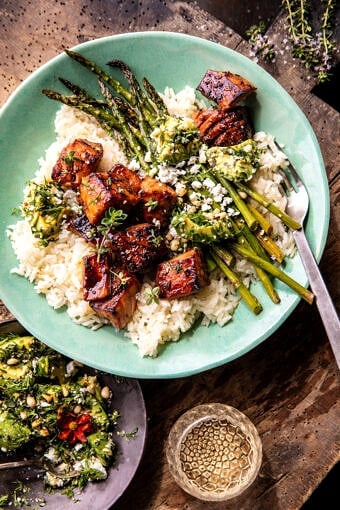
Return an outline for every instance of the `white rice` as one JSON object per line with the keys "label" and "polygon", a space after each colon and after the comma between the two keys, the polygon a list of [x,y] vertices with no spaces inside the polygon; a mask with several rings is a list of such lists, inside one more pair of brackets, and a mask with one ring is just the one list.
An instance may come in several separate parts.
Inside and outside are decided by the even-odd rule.
{"label": "white rice", "polygon": [[[57,242],[52,242],[46,247],[39,246],[26,219],[8,227],[8,233],[19,264],[12,272],[27,278],[33,283],[36,291],[45,294],[48,304],[55,309],[65,306],[69,315],[73,321],[84,326],[95,329],[107,322],[97,316],[83,298],[82,277],[83,279],[82,257],[92,252],[92,247],[84,240],[63,227]],[[239,298],[230,282],[216,273],[211,279],[211,283],[196,294],[186,298],[146,303],[145,290],[153,283],[146,281],[137,296],[137,309],[127,328],[125,333],[138,348],[141,356],[157,356],[158,346],[166,342],[179,340],[182,333],[189,330],[200,316],[203,325],[208,326],[210,322],[224,326],[232,317],[233,313],[239,302]],[[108,169],[118,162],[128,164],[126,158],[115,141],[93,120],[84,113],[63,105],[56,115],[55,128],[57,139],[47,150],[44,158],[39,160],[39,168],[34,178],[37,183],[50,177],[52,169],[63,147],[75,138],[85,138],[103,144],[104,154],[99,169]],[[263,133],[258,133],[255,138],[263,144],[269,143],[273,149],[263,156],[260,169],[252,180],[252,184],[257,190],[273,199],[280,207],[285,208],[285,199],[278,189],[279,179],[275,171],[280,166],[284,165],[284,155],[275,149],[269,136]],[[195,96],[194,89],[187,87],[177,95],[170,88],[166,89],[164,97],[171,114],[189,116],[193,113]],[[284,252],[290,256],[294,251],[294,244],[291,234],[284,229],[276,217],[270,215],[270,219],[274,226],[275,234]],[[236,263],[236,269],[242,276],[244,282],[247,286],[255,278],[253,266],[246,261],[238,259]]]}

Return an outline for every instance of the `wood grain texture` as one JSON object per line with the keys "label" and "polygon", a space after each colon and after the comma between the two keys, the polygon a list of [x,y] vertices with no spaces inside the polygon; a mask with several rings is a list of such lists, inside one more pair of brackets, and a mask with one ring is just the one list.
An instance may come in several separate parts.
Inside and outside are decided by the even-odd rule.
{"label": "wood grain texture", "polygon": [[[340,435],[339,376],[324,329],[315,307],[301,303],[281,328],[265,342],[238,360],[199,375],[173,380],[141,381],[145,397],[149,421],[149,432],[144,458],[130,487],[115,506],[116,510],[229,510],[298,510],[338,460]],[[67,47],[102,36],[125,32],[151,30],[167,30],[192,34],[217,42],[250,56],[250,47],[238,34],[191,2],[149,0],[131,1],[94,0],[86,2],[75,0],[64,1],[2,0],[0,4],[0,41],[2,56],[0,79],[0,104],[4,102],[20,83],[34,70]],[[211,504],[194,499],[179,488],[170,475],[165,456],[166,438],[173,423],[186,410],[198,404],[216,401],[232,405],[247,414],[257,427],[263,443],[264,460],[257,480],[245,493],[231,503]],[[331,216],[329,235],[320,266],[334,301],[339,300],[339,160],[338,152],[339,113],[311,93],[314,82],[303,67],[291,58],[285,37],[283,17],[280,13],[268,31],[281,50],[275,62],[268,66],[259,61],[283,86],[300,106],[313,126],[323,154],[330,186]],[[11,314],[0,304],[0,319],[8,318]]]}

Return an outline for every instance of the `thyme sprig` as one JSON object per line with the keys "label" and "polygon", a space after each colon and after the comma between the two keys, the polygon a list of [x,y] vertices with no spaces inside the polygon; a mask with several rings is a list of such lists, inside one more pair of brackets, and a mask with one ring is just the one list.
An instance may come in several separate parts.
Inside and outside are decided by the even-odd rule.
{"label": "thyme sprig", "polygon": [[159,302],[159,287],[158,286],[151,288],[152,287],[147,287],[144,292],[145,300],[146,298],[146,303],[147,305],[151,305],[152,302],[155,302],[157,305]]}
{"label": "thyme sprig", "polygon": [[266,30],[265,22],[262,20],[257,24],[255,24],[249,27],[249,28],[246,32],[247,37],[249,38],[248,41],[250,45],[255,56],[260,56],[266,61],[274,62],[276,54],[274,46],[269,39],[269,37],[265,34]]}
{"label": "thyme sprig", "polygon": [[[333,35],[335,20],[334,11],[335,13],[336,0],[319,0],[322,11],[320,18],[320,23],[318,30],[313,26],[312,19],[313,5],[311,0],[282,0],[282,5],[286,14],[286,27],[292,47],[292,56],[301,61],[303,65],[313,73],[319,83],[323,83],[330,78],[332,69],[334,65],[335,50],[336,46]],[[266,34],[266,23],[262,20],[257,24],[250,26],[246,33],[247,38],[252,50],[251,52],[256,61],[258,57],[268,62],[274,62],[277,52],[275,46]]]}
{"label": "thyme sprig", "polygon": [[320,0],[323,7],[320,30],[316,32],[313,28],[311,21],[311,16],[312,6],[310,0],[283,0],[282,3],[286,13],[287,27],[292,45],[292,55],[303,63],[307,69],[311,69],[320,84],[329,79],[334,62],[335,43],[333,39],[334,17],[333,17],[336,1],[334,0]]}
{"label": "thyme sprig", "polygon": [[97,248],[98,259],[99,261],[100,256],[107,251],[105,244],[110,234],[122,225],[127,218],[127,214],[121,210],[115,209],[114,207],[110,207],[106,212],[100,223],[97,228],[98,231],[102,236],[101,240]]}

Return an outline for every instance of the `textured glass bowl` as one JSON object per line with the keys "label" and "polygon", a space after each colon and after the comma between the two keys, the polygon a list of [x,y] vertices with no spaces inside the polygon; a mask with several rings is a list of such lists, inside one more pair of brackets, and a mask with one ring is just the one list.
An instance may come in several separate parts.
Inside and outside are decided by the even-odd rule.
{"label": "textured glass bowl", "polygon": [[180,487],[193,496],[202,500],[211,501],[222,501],[230,499],[239,495],[253,483],[259,471],[262,460],[262,444],[258,433],[254,425],[243,413],[232,407],[224,404],[212,403],[197,406],[183,414],[173,426],[169,434],[166,451],[170,472]]}

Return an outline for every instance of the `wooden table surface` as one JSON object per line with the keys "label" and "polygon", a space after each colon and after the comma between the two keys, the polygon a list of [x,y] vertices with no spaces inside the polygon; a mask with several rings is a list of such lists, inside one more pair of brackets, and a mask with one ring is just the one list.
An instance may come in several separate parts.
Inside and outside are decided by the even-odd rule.
{"label": "wooden table surface", "polygon": [[[339,459],[340,419],[339,374],[322,324],[315,307],[301,303],[279,330],[257,348],[237,360],[202,374],[174,380],[141,381],[147,408],[149,432],[144,458],[130,486],[114,507],[119,510],[235,509],[299,509]],[[227,46],[249,56],[250,50],[247,42],[229,28],[193,3],[176,1],[168,2],[158,0],[138,1],[91,0],[84,2],[77,0],[60,1],[0,0],[1,23],[0,34],[1,49],[0,100],[1,105],[28,74],[67,47],[99,37],[117,33],[150,30],[168,30],[196,35]],[[195,499],[181,490],[171,477],[165,458],[165,442],[171,426],[182,413],[195,405],[214,401],[229,404],[246,413],[256,426],[262,439],[264,456],[260,473],[254,484],[242,495],[231,502],[210,504]],[[339,114],[311,92],[314,82],[305,69],[291,59],[285,40],[282,12],[267,32],[281,49],[274,64],[265,67],[295,99],[310,120],[320,144],[328,174],[331,202],[331,219],[328,239],[320,267],[334,301],[339,297],[339,246],[337,242],[339,231],[339,181],[337,153],[337,135],[339,131]],[[0,304],[0,319],[11,317],[10,312]]]}

